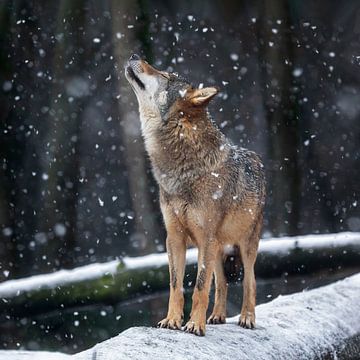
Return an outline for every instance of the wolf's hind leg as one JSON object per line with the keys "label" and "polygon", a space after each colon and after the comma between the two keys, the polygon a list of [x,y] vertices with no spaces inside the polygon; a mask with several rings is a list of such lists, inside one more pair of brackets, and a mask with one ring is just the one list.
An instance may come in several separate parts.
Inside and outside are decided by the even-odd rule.
{"label": "wolf's hind leg", "polygon": [[186,247],[186,242],[183,236],[180,236],[181,232],[173,232],[168,230],[168,235],[166,243],[169,261],[170,287],[170,293],[167,317],[158,323],[158,327],[173,329],[181,329],[183,318],[184,295],[183,294],[183,282],[185,265]]}
{"label": "wolf's hind leg", "polygon": [[257,220],[254,230],[250,237],[240,244],[240,248],[243,265],[244,269],[243,290],[243,302],[239,321],[239,325],[245,328],[255,328],[255,316],[256,294],[256,283],[254,271],[260,234],[262,223],[262,217],[260,216]]}
{"label": "wolf's hind leg", "polygon": [[215,276],[215,301],[213,310],[210,316],[207,321],[210,324],[218,324],[225,323],[226,319],[226,303],[228,286],[224,271],[223,259],[223,255],[222,251],[219,251],[216,258],[215,263],[215,268],[214,272]]}
{"label": "wolf's hind leg", "polygon": [[243,302],[239,321],[239,325],[246,328],[255,328],[255,315],[256,293],[256,282],[254,272],[254,265],[255,261],[252,259],[244,257],[243,259],[244,269],[243,292]]}

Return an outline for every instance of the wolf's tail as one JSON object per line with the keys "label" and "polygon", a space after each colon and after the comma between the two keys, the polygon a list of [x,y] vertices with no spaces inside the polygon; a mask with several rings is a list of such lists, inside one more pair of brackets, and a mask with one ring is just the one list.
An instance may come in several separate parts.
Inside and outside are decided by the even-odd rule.
{"label": "wolf's tail", "polygon": [[227,281],[227,283],[231,283],[240,282],[243,280],[243,269],[241,256],[240,252],[240,248],[237,246],[233,246],[224,256],[224,261],[223,263],[225,276]]}

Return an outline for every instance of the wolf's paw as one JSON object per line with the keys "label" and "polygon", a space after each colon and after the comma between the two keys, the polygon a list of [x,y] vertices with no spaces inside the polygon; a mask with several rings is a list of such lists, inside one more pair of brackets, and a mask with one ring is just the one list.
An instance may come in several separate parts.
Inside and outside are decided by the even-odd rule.
{"label": "wolf's paw", "polygon": [[245,314],[241,313],[239,320],[238,325],[244,328],[248,328],[251,329],[255,328],[255,314],[251,312],[246,312]]}
{"label": "wolf's paw", "polygon": [[186,332],[194,334],[198,336],[205,336],[205,322],[202,323],[202,322],[195,321],[190,319],[186,324],[183,330]]}
{"label": "wolf's paw", "polygon": [[158,322],[157,327],[164,328],[166,328],[174,330],[180,330],[182,326],[182,321],[181,319],[173,318],[166,318]]}
{"label": "wolf's paw", "polygon": [[207,321],[208,324],[224,324],[226,321],[226,315],[221,313],[215,313],[211,314]]}

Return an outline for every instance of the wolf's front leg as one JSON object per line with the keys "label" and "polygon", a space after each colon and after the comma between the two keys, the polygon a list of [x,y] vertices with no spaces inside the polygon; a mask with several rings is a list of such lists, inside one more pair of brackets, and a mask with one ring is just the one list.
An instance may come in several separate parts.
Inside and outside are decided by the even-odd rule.
{"label": "wolf's front leg", "polygon": [[212,277],[214,270],[215,260],[217,252],[217,244],[215,239],[209,238],[199,244],[198,265],[197,279],[192,299],[192,307],[190,319],[185,326],[185,331],[201,336],[205,336],[206,313],[209,301],[209,294]]}
{"label": "wolf's front leg", "polygon": [[173,329],[181,329],[183,318],[183,308],[184,304],[183,287],[183,282],[185,265],[186,245],[185,239],[183,237],[168,231],[166,243],[169,261],[170,285],[170,294],[167,317],[158,323],[158,327]]}

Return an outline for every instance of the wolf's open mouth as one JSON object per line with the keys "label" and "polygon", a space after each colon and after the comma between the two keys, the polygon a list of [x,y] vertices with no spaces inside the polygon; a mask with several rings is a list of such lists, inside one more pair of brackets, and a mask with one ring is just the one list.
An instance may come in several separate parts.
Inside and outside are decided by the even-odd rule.
{"label": "wolf's open mouth", "polygon": [[127,66],[126,70],[131,79],[133,79],[142,90],[144,90],[145,89],[145,85],[143,83],[136,75],[131,66]]}

